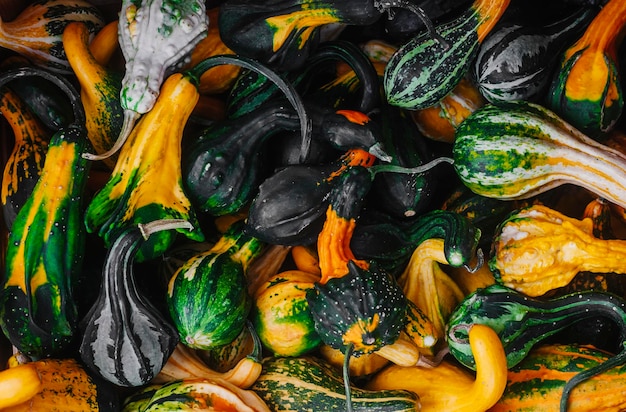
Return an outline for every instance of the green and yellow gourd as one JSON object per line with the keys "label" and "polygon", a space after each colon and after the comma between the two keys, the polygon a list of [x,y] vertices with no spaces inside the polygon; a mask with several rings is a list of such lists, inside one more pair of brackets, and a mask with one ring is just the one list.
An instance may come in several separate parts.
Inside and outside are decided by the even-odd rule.
{"label": "green and yellow gourd", "polygon": [[411,110],[425,109],[436,104],[451,91],[467,73],[481,43],[493,28],[509,5],[509,0],[475,0],[468,9],[452,20],[435,26],[433,30],[421,32],[398,49],[390,58],[385,68],[383,84],[385,94],[389,104]]}
{"label": "green and yellow gourd", "polygon": [[553,110],[584,133],[599,140],[608,131],[614,127],[622,112],[624,103],[623,90],[621,83],[617,52],[626,29],[626,4],[619,0],[611,0],[606,3],[588,26],[581,37],[563,53],[560,66],[555,75],[548,94],[548,107]]}
{"label": "green and yellow gourd", "polygon": [[119,157],[109,179],[105,185],[91,200],[86,210],[84,220],[88,232],[97,233],[109,246],[114,241],[117,231],[133,225],[164,219],[180,219],[191,222],[194,230],[164,231],[156,233],[143,243],[136,258],[140,261],[160,256],[174,241],[178,232],[195,241],[204,241],[204,235],[200,230],[194,210],[182,187],[182,177],[180,159],[183,130],[198,98],[198,92],[193,78],[177,72],[165,80],[155,107],[139,121],[120,152]]}
{"label": "green and yellow gourd", "polygon": [[77,92],[67,80],[40,69],[24,68],[14,72],[5,72],[1,77],[0,84],[4,84],[16,77],[43,77],[59,87],[69,98],[74,109],[74,123],[56,132],[51,138],[40,177],[28,198],[13,221],[6,250],[6,266],[4,279],[0,293],[0,326],[13,345],[23,352],[35,358],[48,356],[65,350],[75,336],[77,324],[77,308],[73,297],[78,275],[81,269],[84,247],[84,227],[82,221],[83,206],[82,197],[88,175],[89,163],[82,156],[88,145],[84,125],[85,117]]}
{"label": "green and yellow gourd", "polygon": [[626,155],[597,142],[575,129],[554,113],[537,104],[520,101],[483,106],[467,118],[457,129],[453,149],[454,167],[462,182],[475,193],[483,196],[506,200],[525,199],[567,183],[582,187],[617,205],[626,206]]}
{"label": "green and yellow gourd", "polygon": [[80,0],[40,0],[31,2],[10,22],[0,21],[0,47],[9,49],[29,59],[32,63],[52,71],[64,74],[72,74],[63,45],[62,39],[64,27],[71,22],[78,21],[86,24],[89,32],[93,34],[100,30],[105,24],[104,18],[98,8],[86,1]]}
{"label": "green and yellow gourd", "polygon": [[245,326],[251,305],[251,298],[248,293],[245,273],[251,261],[262,253],[264,243],[243,231],[243,221],[238,221],[230,226],[211,249],[193,256],[175,272],[169,282],[166,296],[167,306],[182,343],[194,349],[209,349],[228,344],[236,338]]}
{"label": "green and yellow gourd", "polygon": [[8,88],[4,87],[0,91],[0,113],[9,124],[13,133],[14,145],[4,168],[1,197],[2,207],[2,214],[7,228],[11,228],[13,222],[18,212],[25,202],[39,179],[52,133],[46,129],[42,123],[19,96]]}

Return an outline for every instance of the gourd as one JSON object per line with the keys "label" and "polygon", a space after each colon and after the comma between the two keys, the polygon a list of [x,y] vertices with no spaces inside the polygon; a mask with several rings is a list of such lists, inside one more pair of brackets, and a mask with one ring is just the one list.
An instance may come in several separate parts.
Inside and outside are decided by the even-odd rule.
{"label": "gourd", "polygon": [[35,186],[40,176],[51,135],[52,135],[21,98],[9,88],[5,87],[0,92],[0,112],[10,126],[13,133],[14,145],[4,167],[1,197],[3,218],[7,228],[11,228],[13,221]]}
{"label": "gourd", "polygon": [[205,1],[192,1],[182,2],[167,0],[146,0],[142,1],[124,0],[121,5],[118,21],[118,34],[120,47],[125,61],[125,72],[121,82],[120,103],[123,110],[123,120],[120,132],[114,144],[104,154],[85,154],[90,160],[102,160],[117,152],[129,136],[138,118],[152,110],[157,101],[164,79],[170,76],[172,71],[183,64],[199,41],[208,34],[208,18]]}
{"label": "gourd", "polygon": [[81,360],[93,371],[114,384],[124,387],[136,387],[147,384],[158,374],[178,343],[178,335],[176,329],[170,323],[137,287],[133,266],[135,256],[142,242],[158,231],[179,229],[192,230],[190,224],[185,221],[162,220],[140,225],[121,231],[107,252],[103,269],[100,292],[95,302],[81,322],[81,340],[79,350]]}
{"label": "gourd", "polygon": [[449,318],[447,328],[447,342],[450,353],[462,364],[473,369],[476,363],[468,343],[468,332],[475,323],[489,326],[497,333],[504,347],[508,368],[512,368],[523,360],[535,345],[578,321],[592,317],[603,316],[614,321],[620,332],[621,351],[606,361],[578,373],[568,380],[563,389],[560,399],[560,410],[564,412],[567,408],[569,395],[581,383],[616,366],[623,365],[626,361],[626,349],[624,345],[626,337],[625,327],[626,321],[626,302],[615,295],[606,292],[592,291],[581,291],[551,299],[533,298],[499,284],[494,284],[483,289],[479,289],[465,298]]}
{"label": "gourd", "polygon": [[62,357],[45,359],[23,363],[19,361],[8,370],[25,367],[34,368],[40,381],[41,389],[27,400],[21,403],[2,409],[8,412],[49,411],[57,410],[61,405],[66,410],[112,411],[119,410],[120,404],[117,389],[109,383],[91,375],[75,358]]}
{"label": "gourd", "polygon": [[[346,400],[342,378],[335,368],[320,358],[300,356],[301,357],[269,357],[264,360],[262,374],[251,388],[265,401],[271,410],[276,411],[296,410],[303,411],[345,410]],[[355,411],[420,411],[420,402],[418,396],[414,393],[407,390],[365,390],[353,385],[352,390],[352,401]],[[289,405],[284,401],[290,399]]]}
{"label": "gourd", "polygon": [[9,49],[29,59],[32,63],[60,74],[72,74],[62,42],[62,36],[65,26],[71,22],[76,21],[82,22],[87,25],[89,33],[93,34],[100,30],[105,24],[104,18],[98,9],[89,2],[81,0],[39,0],[29,4],[10,22],[0,21],[0,47]]}
{"label": "gourd", "polygon": [[626,251],[626,242],[620,239],[604,239],[594,236],[592,221],[589,217],[581,220],[569,217],[553,209],[540,205],[535,205],[520,210],[510,215],[502,224],[493,243],[493,252],[489,264],[497,280],[503,284],[531,296],[540,296],[550,291],[567,285],[579,272],[608,273],[625,273],[623,262]]}
{"label": "gourd", "polygon": [[308,309],[308,304],[306,298],[307,290],[313,287],[314,283],[319,280],[319,276],[309,273],[296,270],[286,270],[271,277],[259,289],[253,297],[253,303],[251,313],[251,320],[265,348],[275,356],[299,356],[310,352],[320,346],[321,340],[314,326],[314,321]]}
{"label": "gourd", "polygon": [[138,411],[153,412],[165,410],[190,411],[197,410],[228,410],[246,412],[271,412],[266,404],[252,391],[239,388],[224,380],[218,379],[193,378],[173,381],[162,384],[149,385],[126,397],[123,402],[121,412],[133,412]]}
{"label": "gourd", "polygon": [[498,336],[490,327],[485,325],[475,324],[469,329],[469,339],[473,355],[476,360],[476,371],[475,375],[451,361],[445,360],[433,367],[414,366],[406,367],[395,365],[391,365],[379,372],[364,387],[369,390],[409,390],[419,395],[422,412],[448,411],[467,412],[492,411],[491,407],[498,401],[504,392],[507,382],[507,365],[503,346]]}
{"label": "gourd", "polygon": [[618,59],[617,52],[626,27],[626,6],[623,1],[613,0],[607,2],[588,25],[581,37],[562,54],[559,68],[553,78],[547,99],[547,106],[584,133],[598,140],[608,131],[614,127],[623,110],[623,92],[617,63]]}
{"label": "gourd", "polygon": [[41,391],[43,387],[42,380],[34,363],[26,363],[21,365],[17,365],[0,371],[0,409],[12,407],[20,404],[29,400]]}
{"label": "gourd", "polygon": [[[108,24],[96,34],[91,43],[89,33],[85,24],[77,22],[68,23],[63,33],[63,47],[68,52],[67,59],[80,86],[81,100],[87,115],[86,127],[91,144],[96,153],[103,153],[113,146],[116,136],[121,132],[123,112],[119,95],[120,94],[122,74],[107,68],[106,64],[118,46],[117,37],[117,21]],[[116,156],[102,160],[111,170],[115,165]],[[98,61],[92,51],[97,49],[96,53],[102,54],[102,60]]]}
{"label": "gourd", "polygon": [[244,327],[251,305],[251,298],[248,294],[245,274],[250,262],[262,252],[264,243],[243,230],[243,222],[239,221],[230,226],[211,249],[193,256],[177,270],[168,283],[166,299],[169,312],[183,344],[195,349],[207,349],[227,344],[236,338]]}
{"label": "gourd", "polygon": [[434,37],[428,30],[421,32],[400,47],[390,58],[385,68],[383,83],[384,93],[389,104],[411,110],[423,109],[434,105],[449,93],[467,73],[481,43],[493,28],[509,5],[509,0],[475,0],[468,9],[452,20],[436,25],[433,30],[439,35]]}
{"label": "gourd", "polygon": [[177,73],[170,76],[163,85],[157,103],[151,111],[139,121],[120,153],[114,168],[107,182],[90,201],[84,215],[84,220],[87,231],[98,234],[108,247],[112,244],[119,230],[141,223],[165,219],[180,219],[191,222],[193,230],[162,231],[154,234],[148,241],[142,244],[136,257],[137,261],[145,261],[159,256],[172,245],[178,232],[194,241],[204,241],[204,235],[200,230],[195,211],[183,188],[180,159],[183,130],[198,97],[196,86],[190,77],[181,73]]}
{"label": "gourd", "polygon": [[74,112],[74,119],[72,123],[54,133],[50,140],[40,177],[28,198],[13,221],[6,247],[5,274],[0,292],[0,326],[13,345],[22,352],[35,358],[48,356],[66,349],[74,338],[77,321],[77,308],[73,296],[85,248],[85,233],[82,225],[83,195],[90,165],[81,155],[86,148],[85,116],[76,89],[65,79],[45,70],[34,68],[22,68],[0,74],[0,87],[15,78],[38,77],[45,79],[58,87],[70,99]]}
{"label": "gourd", "polygon": [[494,103],[503,101],[522,100],[538,102],[546,95],[561,54],[585,29],[598,11],[593,7],[582,7],[562,18],[550,24],[542,26],[511,21],[498,25],[485,39],[480,47],[473,66],[473,76],[481,93],[489,102]]}
{"label": "gourd", "polygon": [[597,142],[573,128],[561,118],[546,108],[533,103],[519,101],[485,106],[475,112],[458,127],[453,148],[454,168],[461,181],[475,193],[483,196],[506,200],[525,199],[547,191],[558,186],[568,183],[582,187],[620,206],[624,206],[625,192],[626,155]]}
{"label": "gourd", "polygon": [[249,332],[252,336],[254,341],[252,351],[240,360],[228,370],[221,372],[212,368],[205,363],[201,357],[201,353],[188,347],[182,343],[178,343],[161,370],[151,381],[152,384],[171,382],[171,381],[198,378],[224,380],[240,388],[246,389],[253,385],[256,380],[260,375],[262,366],[261,361],[262,348],[256,332],[249,323],[245,330]]}
{"label": "gourd", "polygon": [[[490,410],[494,412],[515,411],[536,411],[549,409],[556,410],[559,406],[561,392],[568,379],[585,370],[607,361],[612,355],[590,346],[574,344],[543,344],[533,349],[518,365],[508,371],[507,385],[502,396]],[[626,368],[622,365],[610,369],[581,383],[571,392],[568,411],[600,411],[619,410],[625,407],[624,396],[626,389],[623,376]]]}

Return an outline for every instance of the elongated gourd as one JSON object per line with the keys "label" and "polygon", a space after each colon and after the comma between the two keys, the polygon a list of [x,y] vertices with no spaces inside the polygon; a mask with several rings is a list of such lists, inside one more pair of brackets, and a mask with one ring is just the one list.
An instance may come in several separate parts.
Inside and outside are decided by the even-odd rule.
{"label": "elongated gourd", "polygon": [[180,219],[191,222],[194,230],[164,231],[155,234],[142,244],[136,259],[140,261],[160,256],[174,241],[177,233],[183,234],[193,241],[204,241],[204,235],[200,230],[195,212],[183,189],[180,159],[183,130],[198,98],[198,91],[192,79],[180,72],[169,77],[164,84],[156,105],[149,113],[140,120],[122,150],[109,179],[104,186],[91,200],[85,212],[84,221],[88,231],[99,235],[107,245],[111,245],[118,230],[134,225],[164,219]]}
{"label": "elongated gourd", "polygon": [[487,325],[474,324],[469,331],[469,339],[472,352],[476,361],[476,375],[471,373],[448,360],[432,367],[415,366],[407,367],[392,365],[379,372],[367,383],[366,388],[370,390],[396,390],[401,389],[410,390],[420,396],[421,412],[437,412],[441,411],[460,412],[479,412],[489,410],[500,398],[505,390],[507,379],[507,364],[503,346],[497,334]]}
{"label": "elongated gourd", "polygon": [[26,402],[41,391],[43,387],[42,380],[34,363],[27,363],[18,365],[0,371],[0,409],[4,409]]}
{"label": "elongated gourd", "polygon": [[0,21],[0,47],[10,49],[27,58],[35,64],[59,73],[68,74],[72,72],[66,57],[62,42],[63,31],[66,25],[74,21],[80,21],[87,25],[89,33],[93,34],[100,30],[105,24],[104,18],[98,9],[89,2],[81,0],[40,0],[32,2],[21,11],[16,18],[9,22]]}
{"label": "elongated gourd", "polygon": [[575,129],[554,113],[542,106],[532,103],[520,101],[485,106],[475,112],[458,127],[453,148],[454,167],[462,182],[474,192],[483,196],[509,200],[528,198],[567,183],[580,186],[620,206],[626,206],[626,155],[597,142]]}
{"label": "elongated gourd", "polygon": [[13,221],[39,179],[52,133],[46,129],[42,123],[19,96],[8,88],[4,87],[0,91],[0,114],[7,120],[13,132],[14,145],[4,167],[1,196],[2,214],[7,228],[11,228]]}
{"label": "elongated gourd", "polygon": [[626,361],[626,302],[617,296],[609,293],[589,290],[577,292],[552,299],[533,298],[499,284],[494,284],[483,289],[479,289],[465,298],[450,317],[447,326],[447,340],[450,353],[462,364],[470,368],[475,368],[476,362],[471,350],[468,339],[468,332],[473,325],[480,324],[490,326],[498,335],[503,345],[506,356],[507,367],[512,368],[524,359],[535,345],[578,321],[597,316],[604,316],[614,321],[619,331],[620,351],[605,361],[582,371],[571,377],[564,386],[560,398],[560,412],[566,412],[571,392],[581,383],[616,366],[623,365]]}
{"label": "elongated gourd", "polygon": [[592,137],[599,138],[614,127],[623,110],[624,100],[617,55],[626,27],[626,3],[619,0],[611,0],[606,3],[588,26],[581,37],[563,53],[560,66],[552,82],[548,96],[548,106],[577,128]]}
{"label": "elongated gourd", "polygon": [[434,105],[451,91],[467,73],[481,43],[493,28],[509,5],[509,0],[475,0],[468,9],[452,20],[435,26],[434,30],[439,37],[434,37],[429,31],[423,31],[400,47],[389,60],[385,68],[383,83],[384,92],[389,104],[412,110],[423,109]]}
{"label": "elongated gourd", "polygon": [[40,177],[28,198],[13,221],[6,250],[5,274],[0,293],[0,326],[13,345],[26,354],[35,358],[48,356],[66,349],[74,338],[77,325],[77,305],[73,298],[78,276],[81,270],[85,241],[85,233],[82,221],[83,203],[82,199],[90,165],[81,155],[86,149],[88,142],[84,125],[85,117],[77,92],[69,81],[48,71],[34,68],[23,68],[15,71],[4,72],[0,78],[0,87],[15,77],[41,77],[55,84],[70,100],[74,109],[74,122],[56,132],[51,138]]}
{"label": "elongated gourd", "polygon": [[540,296],[550,291],[567,285],[579,272],[608,273],[626,273],[623,262],[626,257],[626,241],[619,239],[602,239],[593,235],[593,221],[589,218],[580,220],[567,216],[553,209],[540,205],[535,205],[523,209],[509,216],[503,223],[494,241],[492,258],[489,263],[496,278],[505,285],[531,296]]}

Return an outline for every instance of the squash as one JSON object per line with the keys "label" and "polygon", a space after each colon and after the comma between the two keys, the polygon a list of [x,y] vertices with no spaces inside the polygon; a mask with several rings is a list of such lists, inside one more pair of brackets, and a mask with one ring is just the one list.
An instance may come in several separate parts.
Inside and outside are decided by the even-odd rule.
{"label": "squash", "polygon": [[1,195],[2,213],[6,227],[10,229],[17,214],[31,193],[39,178],[42,170],[51,134],[23,100],[14,92],[5,87],[0,92],[0,112],[10,126],[13,133],[14,145],[4,167]]}
{"label": "squash", "polygon": [[152,412],[167,410],[185,411],[212,410],[247,412],[271,412],[266,404],[252,391],[239,388],[226,381],[219,379],[191,378],[189,379],[177,380],[161,384],[156,384],[147,386],[125,398],[121,408],[121,412],[133,412],[137,411]]}
{"label": "squash", "polygon": [[[262,374],[251,388],[264,400],[272,411],[298,410],[303,412],[308,411],[323,411],[346,410],[346,398],[344,394],[344,386],[341,376],[334,367],[322,359],[310,356],[298,357],[271,357],[264,359]],[[383,412],[420,411],[420,401],[416,394],[407,390],[365,390],[353,385],[351,389],[354,411],[379,411]]]}
{"label": "squash", "polygon": [[565,412],[569,396],[576,387],[590,378],[626,362],[626,348],[623,343],[626,332],[626,301],[611,293],[595,291],[581,291],[551,299],[532,298],[514,290],[498,284],[494,284],[483,289],[479,289],[465,298],[450,317],[448,323],[446,337],[450,353],[462,364],[472,369],[476,368],[476,360],[473,355],[468,340],[468,331],[476,324],[482,324],[490,327],[497,333],[504,347],[507,367],[511,368],[520,363],[537,343],[544,341],[566,327],[584,319],[599,316],[605,316],[616,324],[620,332],[621,347],[619,352],[602,363],[587,368],[568,379],[563,388],[560,399],[560,411]]}
{"label": "squash", "polygon": [[100,30],[105,24],[104,18],[99,9],[87,1],[79,0],[41,0],[30,2],[11,22],[0,21],[0,47],[9,49],[29,59],[32,63],[60,74],[72,74],[62,42],[63,31],[66,25],[75,21],[82,22],[87,25],[88,30],[92,35]]}
{"label": "squash", "polygon": [[23,68],[5,72],[0,77],[0,87],[14,78],[40,77],[57,86],[70,99],[74,112],[74,122],[54,133],[50,140],[40,177],[28,198],[13,221],[6,247],[5,273],[0,292],[0,326],[13,345],[28,355],[37,358],[59,353],[67,348],[74,338],[77,322],[77,308],[73,295],[82,266],[83,253],[85,248],[85,232],[82,224],[83,196],[90,164],[80,156],[86,149],[85,115],[80,103],[78,93],[69,81],[46,70],[35,68]]}
{"label": "squash", "polygon": [[577,39],[597,13],[595,7],[581,7],[559,20],[546,25],[541,25],[509,21],[499,25],[486,37],[479,49],[473,68],[473,76],[480,92],[489,102],[494,103],[503,101],[522,100],[538,102],[545,97],[551,82],[553,74],[559,63],[561,53]]}
{"label": "squash", "polygon": [[[94,150],[98,154],[106,152],[115,142],[115,137],[121,132],[123,112],[119,97],[121,86],[122,74],[106,68],[106,63],[118,46],[117,37],[117,22],[110,23],[97,33],[93,40],[96,44],[90,47],[90,38],[87,26],[83,23],[73,22],[67,25],[63,33],[63,46],[67,53],[67,58],[71,68],[80,85],[81,100],[87,115],[86,127],[88,131],[88,137]],[[114,168],[116,156],[102,160],[110,168]],[[97,48],[96,53],[102,53],[102,61],[98,61],[92,51]]]}
{"label": "squash", "polygon": [[503,346],[497,334],[488,326],[476,324],[469,329],[469,339],[473,355],[476,360],[476,371],[474,375],[450,360],[444,360],[438,365],[431,367],[416,366],[406,367],[395,365],[391,365],[375,374],[373,378],[364,386],[369,390],[409,390],[419,395],[421,403],[421,412],[427,412],[448,411],[453,412],[477,412],[489,410],[500,398],[504,392],[507,382],[507,365]]}
{"label": "squash", "polygon": [[467,118],[457,129],[453,150],[454,166],[457,174],[464,184],[479,195],[507,200],[526,199],[566,183],[580,186],[613,203],[624,206],[625,190],[626,156],[618,151],[601,144],[575,129],[551,111],[542,106],[533,103],[518,101],[484,106]]}
{"label": "squash", "polygon": [[147,240],[152,234],[164,230],[193,229],[187,221],[162,220],[138,225],[121,232],[108,250],[102,274],[102,284],[96,301],[81,322],[82,336],[79,351],[81,360],[93,371],[114,384],[124,387],[135,387],[147,384],[152,378],[158,374],[178,343],[178,332],[159,311],[137,288],[133,266],[135,257],[142,240]]}
{"label": "squash", "polygon": [[134,225],[164,219],[180,219],[188,221],[193,225],[193,230],[164,231],[154,234],[148,241],[143,243],[136,257],[139,262],[151,259],[161,255],[172,245],[178,232],[195,241],[204,241],[204,235],[200,230],[195,211],[183,188],[180,159],[183,130],[197,100],[198,93],[195,85],[190,77],[180,73],[170,75],[163,85],[157,103],[151,111],[138,122],[123,149],[107,182],[90,201],[84,215],[85,226],[88,232],[98,234],[108,247],[112,244],[118,231]]}
{"label": "squash", "polygon": [[287,270],[270,277],[267,282],[259,288],[254,297],[251,313],[251,319],[261,341],[266,349],[275,356],[299,356],[312,351],[320,345],[321,340],[315,329],[314,321],[308,309],[308,303],[306,298],[307,290],[313,287],[314,283],[319,280],[319,276],[295,270]]}
{"label": "squash", "polygon": [[123,120],[120,132],[114,144],[104,154],[86,154],[92,160],[99,160],[107,158],[119,150],[131,133],[138,118],[152,110],[159,96],[164,79],[171,75],[173,70],[182,64],[200,40],[206,36],[208,31],[208,17],[204,1],[171,2],[160,0],[123,0],[118,19],[118,34],[120,46],[125,62],[125,72],[121,82],[120,103],[123,110]]}
{"label": "squash", "polygon": [[452,20],[436,25],[433,30],[439,35],[434,37],[430,31],[422,31],[399,48],[390,58],[385,68],[383,83],[384,93],[389,104],[411,110],[425,109],[436,104],[451,91],[467,73],[481,43],[493,28],[509,5],[509,0],[475,0],[469,8]]}
{"label": "squash", "polygon": [[[507,385],[502,396],[490,410],[492,412],[516,411],[521,412],[555,410],[559,408],[561,392],[567,381],[578,373],[607,361],[611,354],[586,345],[570,344],[543,344],[533,349],[518,365],[508,370]],[[625,409],[626,389],[623,378],[626,368],[622,365],[610,369],[579,384],[570,394],[567,411],[573,412],[610,411]]]}
{"label": "squash", "polygon": [[291,247],[289,246],[268,244],[262,253],[251,263],[246,272],[246,278],[248,285],[248,291],[250,296],[256,296],[258,290],[272,277],[281,271],[290,253]]}
{"label": "squash", "polygon": [[43,389],[43,385],[42,380],[38,372],[35,364],[31,362],[11,367],[0,371],[0,409],[9,408],[28,401]]}
{"label": "squash", "polygon": [[154,384],[170,382],[178,380],[198,378],[224,380],[240,388],[246,389],[252,385],[260,375],[262,366],[261,362],[262,348],[256,332],[249,323],[244,330],[249,332],[253,338],[254,343],[252,351],[241,359],[233,366],[229,370],[222,372],[213,369],[203,361],[199,352],[186,346],[182,343],[178,343],[158,374],[152,379],[151,383]]}
{"label": "squash", "polygon": [[625,273],[623,260],[626,255],[626,241],[619,239],[606,239],[598,238],[593,235],[593,226],[590,217],[580,220],[569,217],[555,210],[542,205],[533,205],[510,215],[502,224],[493,245],[493,252],[489,264],[497,280],[503,284],[531,296],[540,296],[554,289],[565,286],[580,272],[587,271],[595,273]]}
{"label": "squash", "polygon": [[251,298],[248,294],[245,273],[251,261],[262,253],[264,243],[243,230],[243,222],[239,221],[230,226],[211,249],[193,256],[175,272],[168,284],[166,299],[169,312],[182,343],[194,349],[207,349],[228,344],[236,338],[244,327],[251,305]]}
{"label": "squash", "polygon": [[27,400],[21,403],[1,409],[7,412],[57,411],[61,409],[68,412],[91,411],[108,411],[119,410],[120,404],[117,388],[109,383],[89,374],[87,370],[74,358],[58,358],[44,359],[22,363],[18,362],[16,366],[12,366],[9,370],[23,367],[34,368],[40,380],[41,389]]}
{"label": "squash", "polygon": [[616,124],[623,110],[624,100],[619,71],[617,66],[618,58],[617,52],[622,40],[626,26],[626,6],[623,1],[613,0],[607,2],[587,26],[582,36],[562,54],[560,67],[554,76],[548,95],[547,106],[584,133],[594,138],[599,139]]}

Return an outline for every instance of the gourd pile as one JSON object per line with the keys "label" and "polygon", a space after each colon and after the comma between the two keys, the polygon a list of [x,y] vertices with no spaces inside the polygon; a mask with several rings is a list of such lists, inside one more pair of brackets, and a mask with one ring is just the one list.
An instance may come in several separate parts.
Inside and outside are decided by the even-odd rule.
{"label": "gourd pile", "polygon": [[314,1],[39,0],[0,10],[0,109],[2,130],[0,340],[0,411],[160,411],[167,410],[274,411],[626,411],[626,141],[622,84],[626,4],[623,0],[563,0],[544,2],[520,0]]}

